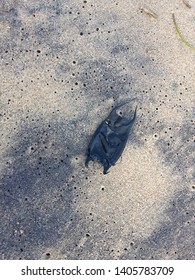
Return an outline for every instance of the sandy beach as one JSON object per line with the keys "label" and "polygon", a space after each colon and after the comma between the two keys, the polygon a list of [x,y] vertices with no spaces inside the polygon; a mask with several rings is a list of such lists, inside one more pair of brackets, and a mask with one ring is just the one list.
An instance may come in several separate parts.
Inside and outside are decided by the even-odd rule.
{"label": "sandy beach", "polygon": [[[126,0],[116,1],[91,0],[83,1],[70,0],[64,1],[26,1],[3,0],[0,5],[1,55],[1,69],[0,102],[1,109],[0,182],[0,259],[178,259],[194,259],[195,226],[194,221],[195,202],[194,137],[195,103],[195,50],[184,43],[179,36],[173,23],[172,12],[184,38],[190,45],[195,46],[195,1],[189,0],[187,5],[183,0],[145,1]],[[138,101],[137,117],[121,159],[104,176],[102,167],[95,164],[85,168],[87,148],[94,131],[114,107],[122,102],[134,98]]]}

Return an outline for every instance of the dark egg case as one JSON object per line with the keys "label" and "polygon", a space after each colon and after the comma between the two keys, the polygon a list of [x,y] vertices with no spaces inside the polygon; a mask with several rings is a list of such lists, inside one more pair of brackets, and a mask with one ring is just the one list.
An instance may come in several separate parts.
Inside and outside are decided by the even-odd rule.
{"label": "dark egg case", "polygon": [[137,107],[136,107],[133,118],[130,120],[117,114],[116,110],[125,105],[127,103],[123,103],[113,109],[106,119],[100,124],[93,135],[88,148],[88,155],[85,164],[87,167],[90,160],[95,161],[95,160],[99,162],[103,165],[104,169],[103,173],[106,174],[109,168],[114,165],[120,157],[126,145],[130,131],[135,121]]}

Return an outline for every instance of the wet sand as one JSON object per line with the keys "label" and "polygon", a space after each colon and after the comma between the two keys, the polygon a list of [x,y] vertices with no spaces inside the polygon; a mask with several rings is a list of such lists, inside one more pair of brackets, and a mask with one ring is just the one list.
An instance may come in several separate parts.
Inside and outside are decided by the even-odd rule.
{"label": "wet sand", "polygon": [[[0,201],[1,224],[0,231],[0,259],[194,259],[194,210],[195,200],[193,143],[195,110],[194,94],[195,76],[195,51],[184,44],[180,39],[173,24],[172,11],[183,35],[188,42],[195,45],[194,20],[195,7],[194,2],[189,0],[190,9],[181,1],[161,1],[157,3],[150,1],[89,1],[32,1],[9,1],[1,2],[1,75],[1,121],[0,172],[1,176]],[[130,100],[134,98],[138,100],[137,118],[122,157],[107,175],[103,175],[103,169],[91,166],[88,170],[84,164],[88,145],[94,131],[114,106],[125,100]],[[157,15],[156,19],[145,12],[141,8],[149,9]]]}

